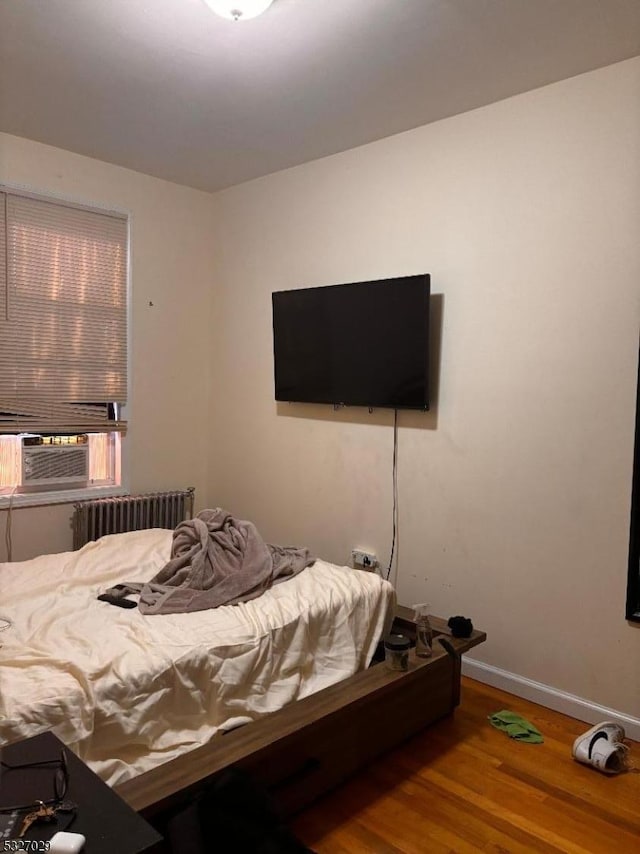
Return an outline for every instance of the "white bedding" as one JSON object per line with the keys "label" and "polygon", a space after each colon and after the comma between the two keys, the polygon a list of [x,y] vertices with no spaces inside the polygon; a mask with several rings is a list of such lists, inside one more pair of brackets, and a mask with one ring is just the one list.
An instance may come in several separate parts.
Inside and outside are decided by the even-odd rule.
{"label": "white bedding", "polygon": [[0,564],[0,615],[11,620],[11,627],[0,634],[0,745],[51,729],[110,784],[122,782],[205,742],[219,730],[226,730],[258,718],[343,679],[366,667],[390,618],[394,599],[393,587],[374,574],[319,562],[251,602],[188,614],[143,616],[137,609],[125,610],[97,600],[98,593],[121,581],[148,581],[169,559],[172,531],[157,529],[105,537],[76,552],[45,556],[21,563]]}

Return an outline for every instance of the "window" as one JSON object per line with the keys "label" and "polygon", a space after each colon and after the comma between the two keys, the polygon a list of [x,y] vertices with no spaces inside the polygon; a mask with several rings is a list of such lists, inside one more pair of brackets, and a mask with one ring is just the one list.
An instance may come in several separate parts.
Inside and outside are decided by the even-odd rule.
{"label": "window", "polygon": [[120,481],[120,435],[127,427],[119,414],[127,399],[127,304],[128,224],[126,216],[6,190],[0,190],[0,494],[57,492],[72,489],[118,485]]}
{"label": "window", "polygon": [[638,389],[636,401],[636,421],[635,444],[630,533],[629,570],[627,594],[626,618],[635,622],[640,622],[640,359],[639,357],[638,380]]}

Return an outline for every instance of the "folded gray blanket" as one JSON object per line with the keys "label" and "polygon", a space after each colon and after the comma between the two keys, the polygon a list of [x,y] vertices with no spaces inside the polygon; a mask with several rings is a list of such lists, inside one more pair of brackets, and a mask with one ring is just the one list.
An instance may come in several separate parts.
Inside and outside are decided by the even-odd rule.
{"label": "folded gray blanket", "polygon": [[170,561],[147,583],[126,583],[107,590],[103,597],[114,604],[131,593],[140,593],[139,608],[143,614],[162,614],[198,611],[248,601],[257,597],[274,584],[294,576],[315,561],[307,549],[275,546],[265,543],[253,523],[236,519],[223,509],[202,510],[194,519],[181,522],[174,531]]}

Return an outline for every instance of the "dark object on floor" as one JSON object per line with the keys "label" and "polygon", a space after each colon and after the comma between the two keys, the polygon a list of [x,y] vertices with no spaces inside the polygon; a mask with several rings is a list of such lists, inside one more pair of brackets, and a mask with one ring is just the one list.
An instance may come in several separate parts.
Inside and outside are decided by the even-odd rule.
{"label": "dark object on floor", "polygon": [[460,638],[469,638],[473,631],[473,625],[471,620],[462,616],[455,616],[450,618],[449,619],[447,625],[451,630],[453,637]]}
{"label": "dark object on floor", "polygon": [[232,768],[220,775],[209,788],[190,805],[173,814],[164,829],[165,837],[170,844],[171,854],[283,854],[314,854],[311,850],[298,840],[279,816],[267,792],[252,780],[250,776],[239,769]]}

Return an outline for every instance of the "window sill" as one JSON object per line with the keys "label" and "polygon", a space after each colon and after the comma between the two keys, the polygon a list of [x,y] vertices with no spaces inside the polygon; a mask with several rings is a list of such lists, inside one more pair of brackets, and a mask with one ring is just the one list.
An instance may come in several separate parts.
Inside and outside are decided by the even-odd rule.
{"label": "window sill", "polygon": [[4,510],[20,508],[72,503],[87,500],[125,495],[127,491],[123,486],[104,486],[102,487],[92,487],[36,493],[16,493],[12,496],[8,494],[0,495],[0,510]]}

